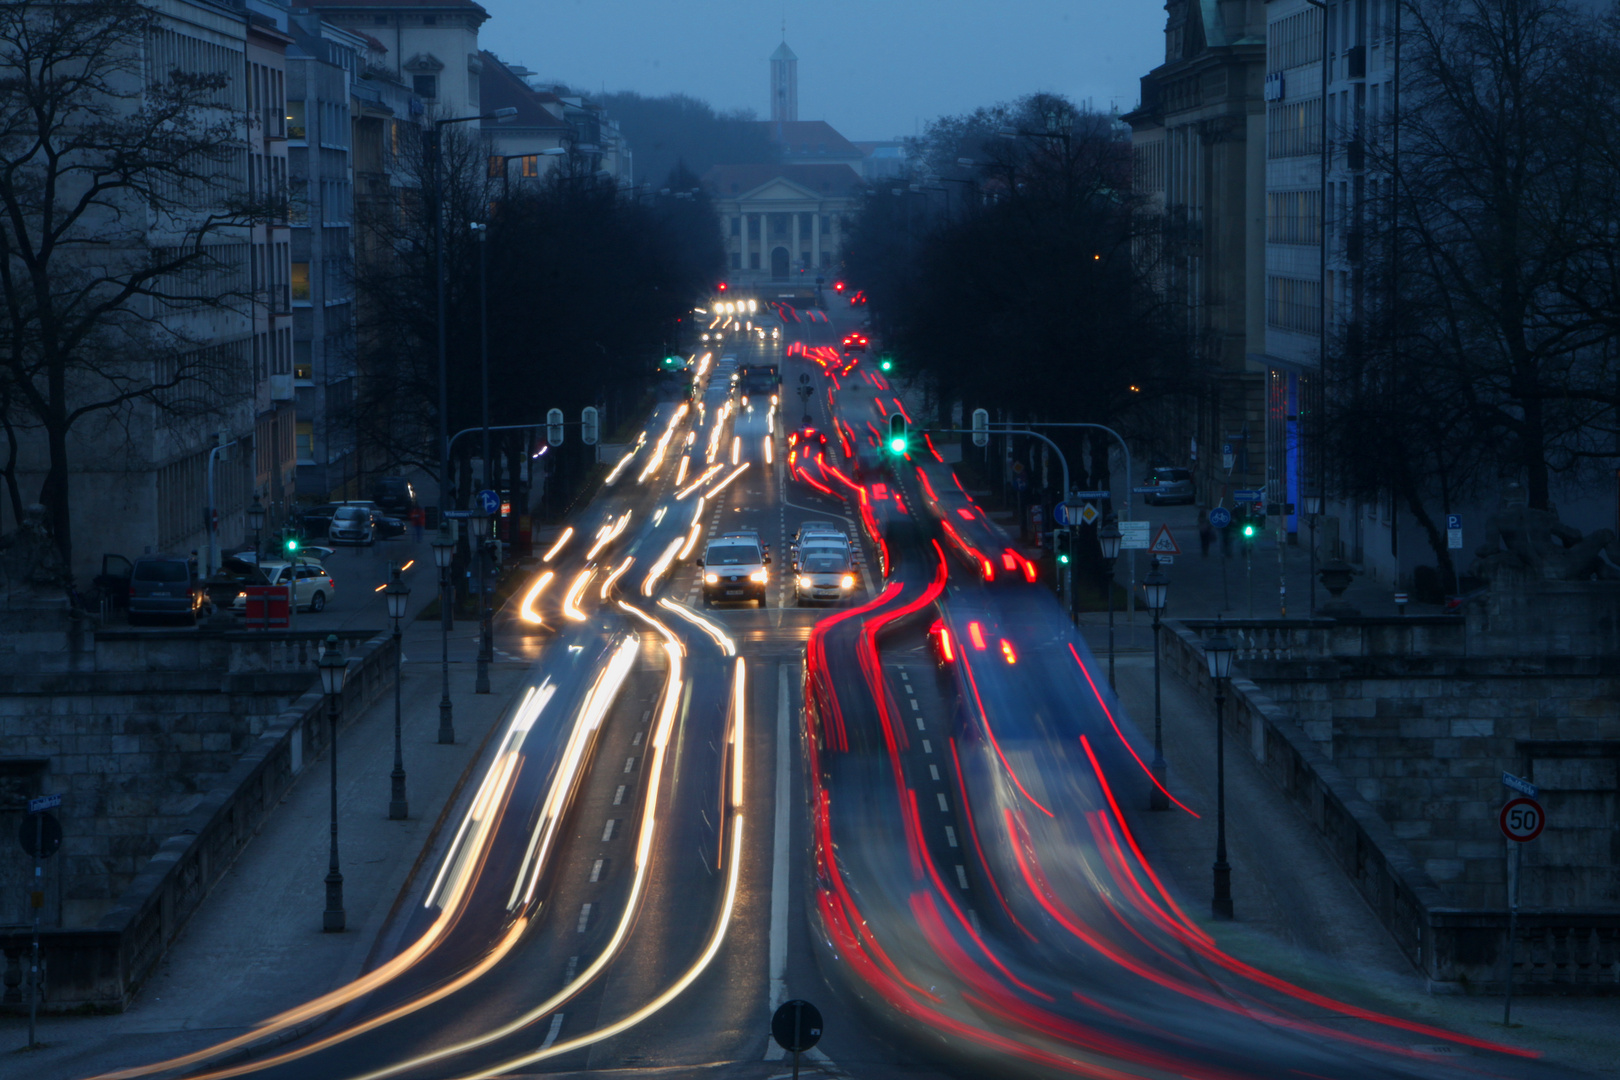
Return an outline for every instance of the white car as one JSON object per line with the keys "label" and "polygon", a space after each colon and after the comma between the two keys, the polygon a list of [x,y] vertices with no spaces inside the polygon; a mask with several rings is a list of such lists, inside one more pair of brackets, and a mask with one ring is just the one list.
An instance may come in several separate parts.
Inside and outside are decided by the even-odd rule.
{"label": "white car", "polygon": [[800,605],[810,601],[827,601],[836,602],[852,595],[859,581],[846,547],[810,544],[800,551],[795,582],[795,598]]}
{"label": "white car", "polygon": [[[316,613],[322,611],[335,590],[335,582],[320,563],[311,561],[292,564],[279,560],[266,560],[260,568],[270,585],[285,586],[292,581],[295,606]],[[234,611],[246,610],[246,593],[239,593],[231,605]]]}

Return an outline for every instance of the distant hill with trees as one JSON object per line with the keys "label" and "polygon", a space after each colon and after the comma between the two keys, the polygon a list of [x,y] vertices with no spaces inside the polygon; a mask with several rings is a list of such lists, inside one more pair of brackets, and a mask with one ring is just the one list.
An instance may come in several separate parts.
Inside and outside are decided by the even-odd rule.
{"label": "distant hill with trees", "polygon": [[717,164],[769,163],[778,160],[779,151],[751,109],[720,113],[707,103],[684,93],[650,97],[626,90],[597,97],[620,127],[634,154],[635,176],[645,182],[659,187],[680,163],[693,174],[701,175]]}

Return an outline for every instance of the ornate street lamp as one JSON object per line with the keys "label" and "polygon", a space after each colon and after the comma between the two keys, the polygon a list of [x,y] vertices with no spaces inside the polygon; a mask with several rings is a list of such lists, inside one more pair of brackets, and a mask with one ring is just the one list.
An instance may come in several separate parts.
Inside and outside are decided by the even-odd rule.
{"label": "ornate street lamp", "polygon": [[[488,582],[488,534],[490,518],[480,499],[474,499],[470,514],[470,522],[476,547],[474,564],[477,577],[477,588],[480,624],[480,643],[476,661],[475,693],[486,694],[491,692],[489,680],[489,664],[492,652],[489,629],[490,610],[487,601],[486,593]],[[486,461],[485,468],[487,484],[488,465]]]}
{"label": "ornate street lamp", "polygon": [[1220,625],[1218,616],[1217,632],[1204,643],[1208,672],[1213,683],[1217,725],[1217,842],[1213,876],[1214,886],[1212,912],[1216,919],[1230,920],[1234,917],[1230,886],[1230,866],[1227,860],[1224,800],[1224,719],[1225,685],[1230,676],[1235,647]]}
{"label": "ornate street lamp", "polygon": [[1160,646],[1161,615],[1166,605],[1169,579],[1156,559],[1143,583],[1147,603],[1152,613],[1152,629],[1154,646],[1155,740],[1155,754],[1151,771],[1156,783],[1150,795],[1150,810],[1168,810],[1168,800],[1164,785],[1167,768],[1163,753],[1162,734]]}
{"label": "ornate street lamp", "polygon": [[402,702],[402,640],[401,623],[407,612],[410,588],[403,582],[400,567],[394,566],[390,581],[384,590],[388,613],[391,620],[395,657],[394,764],[391,776],[391,796],[388,816],[392,820],[405,820],[409,814],[406,790],[406,774],[403,766],[401,722]]}
{"label": "ornate street lamp", "polygon": [[1121,547],[1122,534],[1114,520],[1110,519],[1097,533],[1102,556],[1107,565],[1107,574],[1105,588],[1107,594],[1109,646],[1108,655],[1108,677],[1111,688],[1116,688],[1115,675],[1115,649],[1113,592],[1115,564]]}
{"label": "ornate street lamp", "polygon": [[448,639],[453,617],[448,583],[450,566],[454,562],[456,542],[450,530],[448,519],[441,518],[438,534],[431,544],[439,574],[442,640],[441,668],[442,672],[442,688],[438,740],[440,744],[453,744],[455,740],[449,691],[448,664]]}
{"label": "ornate street lamp", "polygon": [[338,639],[335,634],[327,636],[318,664],[323,692],[327,698],[330,726],[330,838],[329,871],[326,877],[326,907],[323,919],[323,931],[338,932],[345,930],[346,916],[343,904],[343,878],[339,868],[337,800],[337,768],[338,730],[341,707],[341,697],[346,678],[347,662],[341,653]]}

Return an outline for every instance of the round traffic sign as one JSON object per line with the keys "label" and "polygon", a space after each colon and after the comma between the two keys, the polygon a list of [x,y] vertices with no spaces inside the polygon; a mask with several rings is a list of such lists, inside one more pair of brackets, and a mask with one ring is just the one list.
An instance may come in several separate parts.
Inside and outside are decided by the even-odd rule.
{"label": "round traffic sign", "polygon": [[1508,839],[1520,842],[1527,842],[1539,836],[1545,824],[1545,812],[1536,799],[1520,797],[1511,800],[1502,807],[1499,820],[1501,831]]}
{"label": "round traffic sign", "polygon": [[1220,506],[1210,509],[1208,517],[1210,524],[1216,528],[1225,528],[1231,524],[1232,516],[1229,509]]}
{"label": "round traffic sign", "polygon": [[822,1034],[822,1017],[817,1008],[809,1002],[795,999],[785,1002],[774,1013],[771,1023],[772,1038],[785,1050],[796,1053],[807,1051],[816,1045]]}
{"label": "round traffic sign", "polygon": [[501,505],[498,493],[489,489],[485,489],[478,492],[476,496],[486,516],[493,516],[497,514]]}
{"label": "round traffic sign", "polygon": [[62,827],[54,815],[46,810],[36,814],[28,814],[23,817],[19,830],[19,842],[29,857],[49,858],[60,848],[63,837]]}

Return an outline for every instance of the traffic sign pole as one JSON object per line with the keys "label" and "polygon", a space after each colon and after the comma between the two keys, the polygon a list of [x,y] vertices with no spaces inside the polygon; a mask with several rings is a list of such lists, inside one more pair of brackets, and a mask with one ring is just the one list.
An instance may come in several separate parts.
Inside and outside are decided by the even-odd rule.
{"label": "traffic sign pole", "polygon": [[[1518,902],[1518,881],[1523,845],[1539,836],[1545,824],[1545,811],[1532,795],[1524,794],[1504,804],[1499,816],[1499,827],[1508,841],[1507,862],[1507,881],[1509,914],[1504,981],[1504,1026],[1510,1026],[1516,938],[1516,922]],[[1536,786],[1508,773],[1503,773],[1502,784],[1514,790],[1536,792]]]}

